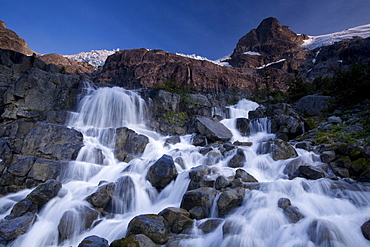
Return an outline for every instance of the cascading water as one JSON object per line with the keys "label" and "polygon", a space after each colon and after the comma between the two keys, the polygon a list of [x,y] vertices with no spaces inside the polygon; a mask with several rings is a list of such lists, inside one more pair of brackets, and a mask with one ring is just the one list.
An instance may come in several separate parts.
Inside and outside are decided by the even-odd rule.
{"label": "cascading water", "polygon": [[[85,236],[96,235],[106,238],[109,242],[125,237],[128,222],[136,215],[150,213],[157,213],[169,206],[179,207],[190,180],[188,176],[190,168],[203,164],[213,167],[213,177],[220,175],[227,177],[235,175],[235,169],[226,165],[236,150],[210,157],[200,153],[200,147],[196,147],[191,144],[191,135],[181,136],[181,143],[165,145],[165,137],[147,129],[145,125],[146,105],[137,93],[120,88],[96,88],[89,87],[80,104],[78,112],[72,113],[68,125],[83,133],[85,146],[81,149],[76,160],[70,163],[59,179],[64,184],[57,197],[48,202],[38,214],[37,220],[27,232],[8,245],[11,246],[77,246]],[[360,226],[370,215],[370,191],[363,185],[340,180],[336,181],[327,179],[309,180],[302,178],[288,179],[284,171],[289,163],[295,161],[317,166],[322,164],[314,153],[299,149],[297,158],[277,161],[273,160],[270,154],[259,154],[258,147],[264,141],[275,138],[270,132],[268,119],[252,120],[250,125],[251,135],[246,137],[241,135],[235,126],[235,119],[240,117],[248,118],[248,112],[259,106],[254,102],[243,100],[236,105],[229,107],[230,118],[222,121],[233,133],[232,141],[253,142],[252,146],[242,146],[246,160],[242,168],[259,180],[258,187],[251,190],[247,189],[242,205],[227,215],[219,227],[206,235],[196,228],[203,220],[195,223],[190,237],[179,240],[179,246],[290,246],[369,246],[369,242],[361,235]],[[142,156],[127,163],[116,161],[114,154],[115,128],[128,127],[149,138],[149,142]],[[164,154],[168,154],[176,161],[180,156],[182,161],[175,163],[179,176],[159,193],[146,179],[148,168]],[[86,229],[86,215],[94,215],[92,207],[85,199],[104,186],[105,190],[115,186],[113,200],[105,207],[106,215],[97,216],[90,229]],[[290,222],[278,204],[279,198],[288,198],[304,217],[295,223]],[[11,205],[25,197],[32,190],[24,190],[0,199],[0,205],[7,205],[8,210],[3,211],[1,218],[9,214]],[[69,227],[61,234],[58,230],[61,224]],[[214,205],[210,216],[218,217]],[[213,148],[214,153],[220,152]]]}

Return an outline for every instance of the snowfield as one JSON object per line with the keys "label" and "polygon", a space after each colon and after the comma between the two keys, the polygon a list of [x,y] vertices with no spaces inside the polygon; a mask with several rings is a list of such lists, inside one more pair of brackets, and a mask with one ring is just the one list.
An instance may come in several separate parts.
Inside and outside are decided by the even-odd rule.
{"label": "snowfield", "polygon": [[309,39],[305,40],[303,45],[301,46],[306,50],[312,50],[321,47],[333,44],[335,42],[347,39],[351,39],[356,36],[359,37],[365,38],[370,37],[370,24],[366,24],[368,25],[364,25],[352,28],[347,29],[343,31],[338,32],[324,35],[316,36],[309,36]]}
{"label": "snowfield", "polygon": [[118,51],[119,51],[119,49],[115,49],[113,50],[93,50],[89,52],[81,52],[77,54],[71,55],[62,55],[65,57],[69,59],[81,62],[86,62],[96,67],[103,66],[108,56],[112,55],[113,54]]}

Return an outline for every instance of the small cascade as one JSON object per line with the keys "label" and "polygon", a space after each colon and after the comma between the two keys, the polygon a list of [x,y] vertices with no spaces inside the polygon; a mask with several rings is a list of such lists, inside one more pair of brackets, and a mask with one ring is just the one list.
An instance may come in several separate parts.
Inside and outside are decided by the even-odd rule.
{"label": "small cascade", "polygon": [[[270,121],[266,118],[249,120],[249,135],[243,135],[236,127],[236,118],[249,118],[249,112],[258,108],[257,103],[244,99],[237,104],[228,107],[228,117],[221,121],[233,134],[231,142],[239,141],[251,145],[216,144],[205,147],[192,146],[192,135],[181,136],[177,144],[166,144],[166,137],[152,131],[146,127],[146,119],[147,107],[143,99],[135,92],[116,87],[110,88],[95,88],[87,85],[77,112],[72,113],[67,126],[83,133],[84,145],[76,159],[68,164],[58,179],[63,184],[58,196],[49,201],[37,215],[37,219],[27,232],[7,245],[12,247],[21,246],[37,247],[44,246],[77,246],[86,236],[95,235],[105,238],[110,242],[125,237],[129,222],[137,215],[148,214],[157,214],[167,207],[180,207],[184,195],[192,184],[189,175],[194,168],[202,165],[207,168],[204,173],[203,186],[216,187],[210,183],[222,175],[226,181],[214,196],[214,201],[209,205],[207,218],[194,221],[192,228],[182,232],[183,236],[175,240],[176,246],[202,247],[207,246],[261,246],[368,246],[369,242],[362,236],[360,227],[364,220],[369,218],[370,206],[370,189],[363,184],[325,178],[310,180],[300,177],[289,179],[290,175],[302,164],[320,168],[323,164],[315,153],[300,149],[296,151],[299,156],[275,161],[269,152],[275,135],[271,133]],[[142,155],[127,162],[118,161],[114,154],[116,130],[124,126],[148,137],[149,141]],[[161,190],[154,188],[147,178],[148,169],[165,154],[171,156],[178,173],[176,179],[171,181]],[[14,204],[27,196],[32,190],[28,189],[0,198],[0,213],[1,219],[8,215]],[[234,208],[230,209],[217,203],[226,193],[231,191],[236,193],[242,191],[244,196]],[[199,225],[207,222],[208,218],[220,220],[211,231],[200,230]],[[233,179],[241,168],[253,182],[243,182]],[[213,115],[225,116],[221,109],[214,109]],[[232,161],[237,163],[236,168],[229,165]],[[218,217],[224,213],[226,217]]]}

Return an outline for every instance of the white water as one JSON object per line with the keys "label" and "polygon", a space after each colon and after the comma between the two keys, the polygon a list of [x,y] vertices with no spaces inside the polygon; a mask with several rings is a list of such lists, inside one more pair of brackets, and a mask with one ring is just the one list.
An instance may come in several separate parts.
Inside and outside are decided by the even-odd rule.
{"label": "white water", "polygon": [[[204,164],[210,165],[214,168],[211,177],[215,178],[219,175],[232,176],[237,169],[226,167],[235,150],[216,157],[204,156],[199,153],[200,148],[191,145],[191,135],[182,136],[179,144],[164,146],[166,138],[146,128],[145,121],[146,105],[137,93],[119,88],[87,88],[87,94],[82,99],[78,112],[72,114],[69,126],[83,132],[85,145],[75,161],[71,162],[59,179],[64,183],[58,196],[47,203],[39,213],[36,223],[25,233],[8,246],[39,246],[77,246],[82,239],[90,235],[97,235],[111,241],[125,237],[127,225],[135,215],[149,213],[158,213],[165,208],[171,206],[179,207],[189,182],[188,171],[193,167]],[[286,165],[294,159],[274,161],[269,154],[257,155],[258,144],[275,136],[269,133],[269,121],[265,119],[251,121],[251,136],[243,137],[235,128],[235,117],[248,117],[248,112],[259,106],[254,102],[243,100],[236,105],[229,108],[231,118],[222,121],[233,133],[232,141],[249,141],[254,143],[251,147],[241,147],[244,151],[247,160],[243,168],[261,182],[259,188],[251,191],[247,189],[243,205],[224,218],[232,221],[232,234],[223,237],[222,224],[214,231],[208,234],[203,234],[195,228],[192,237],[181,241],[181,246],[254,246],[369,246],[369,242],[361,234],[360,226],[370,218],[370,191],[363,185],[325,179],[310,181],[299,177],[289,181],[283,171]],[[99,218],[100,223],[88,230],[79,230],[82,223],[77,211],[83,207],[92,207],[84,199],[96,191],[101,181],[117,183],[116,191],[118,200],[114,201],[111,214]],[[128,163],[116,161],[113,153],[115,128],[125,126],[149,137],[150,142],[142,156]],[[150,166],[164,154],[170,155],[175,159],[180,156],[184,162],[183,167],[176,163],[179,174],[176,180],[172,182],[159,194],[146,179],[146,174]],[[73,212],[75,234],[62,243],[58,243],[58,225],[63,214],[68,211]],[[298,208],[305,218],[294,224],[289,222],[282,210],[277,205],[278,200],[283,197],[290,198],[292,205]],[[0,198],[1,218],[5,217],[16,202],[24,198],[31,190],[26,190]],[[304,150],[298,150],[299,156],[296,160],[316,166],[321,165],[317,156]]]}

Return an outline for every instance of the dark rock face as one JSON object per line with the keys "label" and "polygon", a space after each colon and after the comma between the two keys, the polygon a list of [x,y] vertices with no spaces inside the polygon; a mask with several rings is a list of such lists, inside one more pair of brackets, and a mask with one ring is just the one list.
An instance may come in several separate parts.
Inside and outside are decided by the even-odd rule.
{"label": "dark rock face", "polygon": [[89,236],[85,238],[84,238],[78,246],[79,247],[109,247],[108,241],[106,239],[99,237],[95,235],[91,235],[93,236]]}
{"label": "dark rock face", "polygon": [[250,120],[245,118],[237,118],[236,121],[236,127],[238,130],[242,135],[243,136],[249,136],[250,134],[249,123],[250,125]]}
{"label": "dark rock face", "polygon": [[114,194],[115,184],[113,183],[109,183],[99,187],[98,190],[86,198],[87,201],[93,206],[97,208],[104,208],[111,200]]}
{"label": "dark rock face", "polygon": [[258,182],[257,179],[256,179],[250,174],[244,170],[242,169],[238,169],[236,170],[235,179],[242,178],[240,179],[244,182]]}
{"label": "dark rock face", "polygon": [[147,178],[151,183],[158,191],[160,191],[164,188],[173,180],[177,177],[177,171],[173,161],[172,157],[168,155],[164,155],[154,163],[149,169],[147,174]]}
{"label": "dark rock face", "polygon": [[76,156],[78,152],[83,145],[83,138],[81,133],[75,130],[63,126],[38,122],[35,126],[26,137],[24,141],[24,145],[21,151],[23,155],[29,155],[41,157],[48,159],[57,160],[73,160]]}
{"label": "dark rock face", "polygon": [[120,128],[116,129],[116,133],[115,154],[116,156],[119,160],[127,162],[131,161],[134,157],[138,156],[144,152],[146,146],[149,142],[149,141],[148,137],[144,136],[145,135],[138,134],[134,131],[125,127]]}
{"label": "dark rock face", "polygon": [[198,117],[196,121],[196,127],[199,133],[207,137],[208,140],[215,141],[217,140],[226,141],[232,138],[232,134],[224,125],[220,123],[205,117]]}
{"label": "dark rock face", "polygon": [[303,97],[297,102],[298,111],[299,110],[300,110],[310,115],[320,115],[326,111],[331,105],[330,101],[333,99],[329,96],[313,95],[308,95]]}
{"label": "dark rock face", "polygon": [[175,81],[179,88],[188,88],[197,91],[219,91],[228,88],[236,87],[249,92],[254,86],[251,75],[238,71],[226,66],[220,66],[208,61],[197,60],[158,50],[136,49],[134,50],[128,50],[117,52],[113,55],[109,56],[97,80],[99,83],[116,85],[131,89],[136,88],[149,88],[158,85],[163,85],[165,81]]}
{"label": "dark rock face", "polygon": [[166,220],[161,216],[153,214],[147,214],[145,215],[140,215],[133,218],[129,223],[127,231],[126,238],[138,234],[143,234],[150,238],[154,243],[159,244],[165,244],[168,240],[167,235],[168,237],[168,230],[167,232],[168,226]]}
{"label": "dark rock face", "polygon": [[284,141],[279,139],[274,139],[276,140],[266,142],[262,142],[258,148],[257,153],[262,154],[271,153],[272,158],[275,160],[281,160],[285,159],[294,158],[298,156],[298,155],[295,149],[288,143]]}
{"label": "dark rock face", "polygon": [[0,48],[3,49],[13,50],[14,51],[28,55],[32,55],[33,51],[29,48],[25,40],[24,40],[18,36],[15,32],[11,30],[6,28],[6,24],[4,22],[0,21]]}
{"label": "dark rock face", "polygon": [[129,237],[113,241],[110,245],[110,247],[119,247],[126,246],[145,247],[157,247],[160,245],[155,244],[152,240],[145,235],[143,234],[137,234]]}
{"label": "dark rock face", "polygon": [[29,212],[24,215],[20,217],[14,218],[15,219],[4,220],[0,222],[0,238],[1,238],[8,241],[14,239],[20,235],[24,234],[33,223],[36,218],[35,214]]}
{"label": "dark rock face", "polygon": [[88,63],[71,60],[61,55],[54,53],[50,53],[52,54],[45,54],[37,57],[46,63],[47,64],[53,64],[57,66],[61,69],[65,71],[67,73],[90,73],[97,69],[97,68],[93,66]]}

